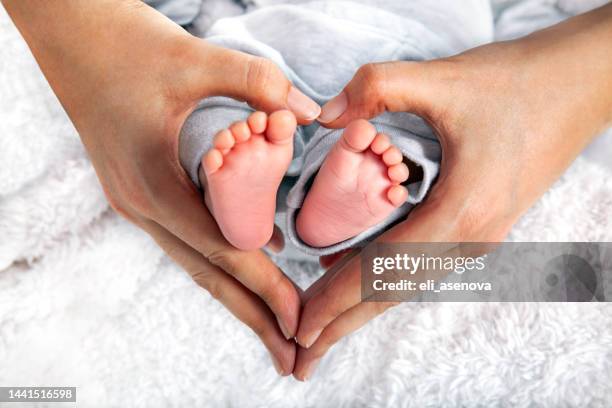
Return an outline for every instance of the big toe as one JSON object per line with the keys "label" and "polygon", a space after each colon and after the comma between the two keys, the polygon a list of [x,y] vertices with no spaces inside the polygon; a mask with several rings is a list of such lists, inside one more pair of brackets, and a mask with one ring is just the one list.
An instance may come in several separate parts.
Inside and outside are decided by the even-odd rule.
{"label": "big toe", "polygon": [[287,110],[280,110],[282,111],[277,111],[271,114],[268,119],[268,124],[266,134],[267,139],[271,142],[281,144],[291,142],[296,129],[297,124],[296,119],[293,113]]}
{"label": "big toe", "polygon": [[371,145],[377,134],[375,127],[367,121],[361,119],[352,122],[347,126],[342,136],[341,143],[341,147],[356,153],[365,151]]}

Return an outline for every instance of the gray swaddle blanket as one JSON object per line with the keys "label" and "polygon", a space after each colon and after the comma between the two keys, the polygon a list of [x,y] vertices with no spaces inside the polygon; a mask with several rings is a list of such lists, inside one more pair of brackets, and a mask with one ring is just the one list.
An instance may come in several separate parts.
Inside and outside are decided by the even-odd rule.
{"label": "gray swaddle blanket", "polygon": [[[208,8],[205,0],[201,13],[193,19],[193,31],[215,44],[268,58],[278,65],[294,85],[321,105],[340,92],[359,67],[367,63],[396,60],[426,60],[452,55],[492,40],[493,32],[491,9],[488,0],[442,0],[433,2],[426,0],[353,0],[347,1],[253,0],[240,3],[227,0],[209,0],[216,6]],[[406,215],[414,205],[422,200],[438,173],[441,150],[434,132],[418,116],[402,113],[386,113],[370,121],[380,131],[386,133],[407,158],[423,168],[423,180],[408,186],[410,194],[406,203],[392,213],[385,221],[350,239],[327,248],[312,248],[300,240],[295,230],[295,218],[305,197],[309,183],[321,165],[331,147],[340,137],[342,130],[329,130],[316,124],[298,128],[294,141],[294,158],[279,191],[277,211],[287,213],[286,233],[298,248],[313,255],[327,254],[360,244],[372,238]],[[193,181],[199,186],[198,171],[202,155],[211,148],[214,134],[234,122],[245,119],[252,110],[245,104],[225,97],[214,97],[202,101],[186,122],[180,135],[180,160]],[[226,10],[231,17],[216,20],[207,15],[210,11]]]}

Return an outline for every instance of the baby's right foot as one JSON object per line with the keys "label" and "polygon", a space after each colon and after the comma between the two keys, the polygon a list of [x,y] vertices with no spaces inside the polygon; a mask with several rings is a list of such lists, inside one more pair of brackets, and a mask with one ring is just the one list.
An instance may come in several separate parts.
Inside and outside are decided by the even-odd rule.
{"label": "baby's right foot", "polygon": [[214,147],[204,155],[200,172],[200,180],[205,190],[205,201],[226,239],[238,249],[251,250],[263,247],[271,238],[273,232],[277,190],[292,160],[293,146],[293,138],[296,128],[296,119],[290,111],[279,111],[268,116],[262,112],[256,112],[250,115],[247,121],[234,123],[229,129],[223,130],[216,135],[213,143]]}
{"label": "baby's right foot", "polygon": [[349,124],[338,142],[333,146],[316,176],[296,220],[296,227],[299,237],[306,243],[314,247],[326,247],[353,237],[384,220],[396,208],[405,202],[408,194],[407,189],[400,184],[408,179],[409,171],[399,150],[392,145],[388,137],[381,133],[377,133],[375,127],[365,120],[358,120]]}

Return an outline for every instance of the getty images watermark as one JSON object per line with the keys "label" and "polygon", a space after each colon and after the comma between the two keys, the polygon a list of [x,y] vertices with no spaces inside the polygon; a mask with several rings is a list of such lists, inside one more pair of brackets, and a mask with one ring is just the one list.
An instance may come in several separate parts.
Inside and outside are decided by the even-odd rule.
{"label": "getty images watermark", "polygon": [[612,243],[576,243],[438,243],[370,244],[361,252],[362,286],[362,301],[511,301],[578,302],[608,301],[612,299]]}

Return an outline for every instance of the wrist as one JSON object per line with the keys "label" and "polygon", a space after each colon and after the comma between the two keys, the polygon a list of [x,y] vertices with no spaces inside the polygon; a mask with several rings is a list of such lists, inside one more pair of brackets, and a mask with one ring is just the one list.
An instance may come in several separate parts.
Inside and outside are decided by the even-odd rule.
{"label": "wrist", "polygon": [[155,99],[160,97],[170,87],[167,81],[172,80],[173,68],[177,63],[177,54],[185,38],[192,37],[187,32],[147,5],[138,0],[72,0],[68,2],[49,0],[3,0],[8,12],[25,39],[45,76],[79,131],[79,118],[87,114],[82,110],[93,107],[89,101],[94,99],[100,102],[96,107],[126,105],[126,109],[134,109],[130,105],[147,103],[155,107]]}
{"label": "wrist", "polygon": [[569,108],[567,117],[575,121],[579,118],[589,139],[604,130],[612,120],[612,57],[609,41],[612,36],[612,4],[570,19],[547,29],[535,33],[517,41],[518,45],[524,49],[524,60],[529,67],[525,72],[531,73],[534,80],[550,88],[549,95],[549,104],[563,104]]}

